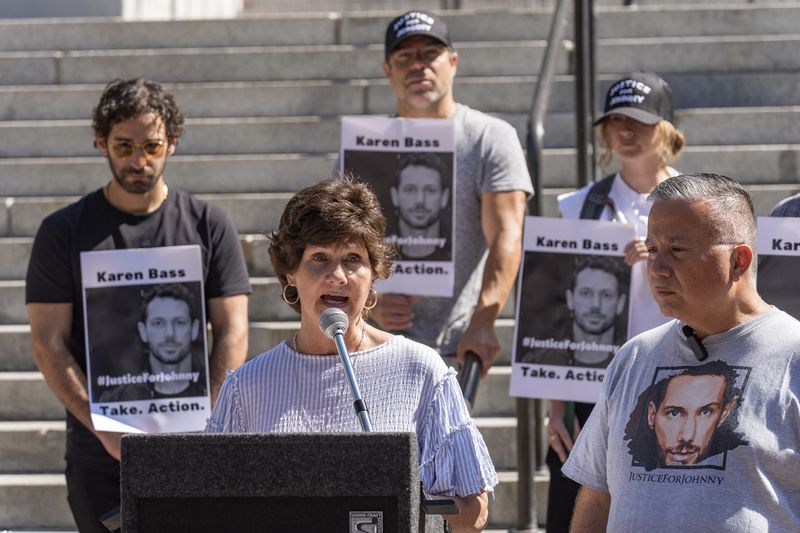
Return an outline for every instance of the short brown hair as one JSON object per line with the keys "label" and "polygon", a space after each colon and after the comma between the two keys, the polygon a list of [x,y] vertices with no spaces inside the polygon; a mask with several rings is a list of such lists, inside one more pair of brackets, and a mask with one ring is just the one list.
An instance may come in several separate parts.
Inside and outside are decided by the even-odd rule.
{"label": "short brown hair", "polygon": [[[662,163],[669,165],[676,161],[686,142],[683,133],[679,130],[669,121],[663,119],[655,125],[661,140]],[[613,151],[611,147],[610,136],[608,129],[609,120],[604,120],[600,125],[600,135],[602,143],[602,151],[600,155],[599,162],[601,167],[606,168],[613,158]]]}
{"label": "short brown hair", "polygon": [[[268,234],[269,243],[268,252],[275,272],[284,290],[288,284],[287,275],[297,269],[307,245],[324,245],[342,241],[347,242],[363,243],[367,251],[374,277],[385,278],[390,274],[395,251],[393,247],[384,243],[386,223],[379,202],[369,185],[350,174],[321,181],[298,192],[289,200],[281,217],[278,230]],[[285,291],[288,298],[294,300],[298,290],[291,287]],[[301,307],[299,300],[290,307],[299,312]]]}

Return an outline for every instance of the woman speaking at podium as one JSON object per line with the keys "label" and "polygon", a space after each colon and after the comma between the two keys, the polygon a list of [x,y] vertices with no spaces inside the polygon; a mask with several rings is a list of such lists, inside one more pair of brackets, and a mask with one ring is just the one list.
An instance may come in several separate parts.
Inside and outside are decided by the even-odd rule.
{"label": "woman speaking at podium", "polygon": [[320,330],[320,316],[328,308],[338,308],[346,314],[350,324],[343,337],[374,431],[415,432],[418,442],[420,479],[430,494],[451,496],[461,513],[446,517],[452,531],[479,531],[487,525],[487,492],[492,491],[498,480],[485,444],[468,412],[453,369],[448,369],[434,349],[376,328],[365,321],[377,298],[373,282],[390,274],[393,249],[384,243],[385,222],[378,201],[367,185],[351,177],[328,179],[298,192],[286,205],[278,229],[269,235],[269,254],[286,303],[300,313],[300,329],[289,342],[283,342],[230,373],[224,384],[207,425],[206,432],[360,432],[359,420],[353,413],[353,396],[339,359],[335,343]]}

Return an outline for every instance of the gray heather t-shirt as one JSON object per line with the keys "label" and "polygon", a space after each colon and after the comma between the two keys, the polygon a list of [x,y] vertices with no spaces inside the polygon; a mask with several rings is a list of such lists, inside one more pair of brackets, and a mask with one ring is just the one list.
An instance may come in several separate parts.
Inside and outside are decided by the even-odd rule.
{"label": "gray heather t-shirt", "polygon": [[725,332],[706,337],[703,342],[710,356],[703,362],[697,360],[680,329],[684,325],[675,320],[635,337],[619,350],[607,370],[602,395],[562,470],[567,476],[584,485],[611,495],[608,531],[621,532],[661,531],[702,532],[777,532],[800,531],[800,322],[774,307],[757,318]]}
{"label": "gray heather t-shirt", "polygon": [[407,333],[412,338],[433,347],[443,354],[454,354],[461,334],[469,322],[482,284],[483,267],[488,250],[481,229],[481,194],[485,192],[498,192],[519,190],[532,194],[532,186],[522,148],[515,129],[507,122],[472,109],[459,103],[453,117],[457,142],[455,214],[455,259],[454,296],[450,298],[438,297],[423,297],[413,310],[415,315],[413,326]]}

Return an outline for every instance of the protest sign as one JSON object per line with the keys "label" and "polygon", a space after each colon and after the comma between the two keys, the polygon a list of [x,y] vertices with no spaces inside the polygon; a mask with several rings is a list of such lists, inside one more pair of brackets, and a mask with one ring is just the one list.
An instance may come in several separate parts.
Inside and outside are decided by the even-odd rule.
{"label": "protest sign", "polygon": [[95,429],[103,431],[136,432],[201,431],[210,412],[209,383],[201,249],[196,245],[168,247],[81,252],[81,261],[87,364],[91,417]]}
{"label": "protest sign", "polygon": [[407,294],[437,296],[452,296],[454,280],[454,261],[456,244],[454,240],[455,199],[455,132],[452,120],[430,119],[407,119],[372,116],[347,116],[342,118],[340,171],[354,174],[369,183],[375,191],[387,221],[386,242],[397,246],[399,256],[389,279],[375,281],[378,292],[397,292]]}
{"label": "protest sign", "polygon": [[800,218],[792,217],[759,217],[757,223],[757,254],[759,259],[757,271],[757,286],[760,296],[768,303],[775,306],[800,320],[800,258]]}
{"label": "protest sign", "polygon": [[523,259],[517,297],[517,307],[510,390],[512,396],[583,401],[593,401],[598,397],[607,366],[617,349],[627,339],[629,318],[630,268],[624,262],[623,247],[635,237],[634,226],[606,221],[526,217],[523,241]]}

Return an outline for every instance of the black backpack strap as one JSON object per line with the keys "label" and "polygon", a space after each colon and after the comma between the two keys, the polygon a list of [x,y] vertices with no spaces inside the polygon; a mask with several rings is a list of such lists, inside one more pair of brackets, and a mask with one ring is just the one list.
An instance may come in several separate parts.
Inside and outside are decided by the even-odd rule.
{"label": "black backpack strap", "polygon": [[600,218],[604,209],[608,206],[613,206],[613,203],[609,197],[609,195],[616,173],[608,176],[594,183],[589,190],[582,207],[579,217],[581,219],[592,219],[596,220]]}

